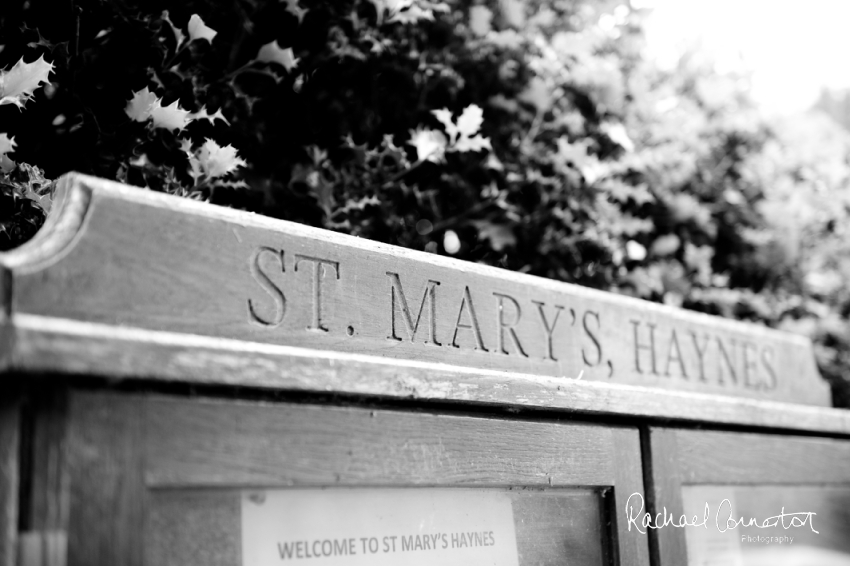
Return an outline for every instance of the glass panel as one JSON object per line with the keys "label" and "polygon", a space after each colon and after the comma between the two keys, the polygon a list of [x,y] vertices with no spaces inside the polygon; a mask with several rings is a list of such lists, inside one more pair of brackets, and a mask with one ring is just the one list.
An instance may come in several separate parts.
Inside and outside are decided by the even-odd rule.
{"label": "glass panel", "polygon": [[146,538],[146,563],[151,565],[256,566],[297,564],[361,566],[440,564],[530,566],[599,565],[610,563],[609,535],[606,525],[606,499],[598,489],[385,488],[331,488],[323,489],[229,490],[154,490],[149,493]]}
{"label": "glass panel", "polygon": [[850,566],[850,488],[802,486],[729,486],[702,485],[683,487],[683,500],[685,513],[691,525],[685,527],[689,566]]}

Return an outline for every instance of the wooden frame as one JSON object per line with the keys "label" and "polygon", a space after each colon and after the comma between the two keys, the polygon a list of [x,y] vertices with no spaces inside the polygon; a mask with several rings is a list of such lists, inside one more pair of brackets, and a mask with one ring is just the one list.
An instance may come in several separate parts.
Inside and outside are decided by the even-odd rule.
{"label": "wooden frame", "polygon": [[499,487],[518,486],[554,489],[568,486],[613,489],[608,517],[611,521],[612,564],[648,566],[649,561],[646,537],[626,528],[624,517],[617,511],[631,493],[643,493],[638,430],[569,422],[541,422],[354,408],[91,393],[72,393],[69,401],[67,450],[70,481],[70,517],[68,525],[68,565],[146,565],[144,533],[150,521],[149,510],[153,491],[232,488],[334,486],[365,487]]}
{"label": "wooden frame", "polygon": [[17,395],[10,395],[0,400],[0,566],[16,566],[16,554],[18,522],[19,459],[20,429],[20,401]]}
{"label": "wooden frame", "polygon": [[[665,390],[724,398],[829,407],[830,389],[818,374],[810,340],[800,336],[591,289],[392,246],[126,186],[101,179],[72,174],[59,181],[55,204],[43,229],[28,243],[0,257],[0,302],[8,320],[2,328],[8,344],[0,352],[0,368],[25,372],[35,368],[63,373],[82,360],[43,354],[37,349],[52,339],[75,340],[83,333],[154,333],[141,339],[164,340],[226,345],[231,354],[236,345],[274,355],[276,347],[325,353],[458,368],[465,375],[496,373],[531,376],[567,386],[573,381]],[[186,366],[171,368],[181,376],[192,370]],[[211,362],[232,360],[207,355]]]}
{"label": "wooden frame", "polygon": [[[649,427],[648,434],[649,459],[644,455],[652,486],[649,498],[649,510],[654,515],[665,508],[669,516],[679,518],[684,512],[682,487],[688,485],[732,485],[777,486],[792,484],[801,485],[850,487],[850,442],[836,439],[735,432],[727,432]],[[650,532],[650,548],[653,564],[668,565],[687,565],[688,559],[684,528],[661,528]]]}

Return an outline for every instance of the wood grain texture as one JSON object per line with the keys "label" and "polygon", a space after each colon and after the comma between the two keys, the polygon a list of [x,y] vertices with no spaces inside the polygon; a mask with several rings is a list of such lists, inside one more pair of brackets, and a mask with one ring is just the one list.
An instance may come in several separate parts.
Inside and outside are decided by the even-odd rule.
{"label": "wood grain texture", "polygon": [[68,524],[68,565],[73,566],[104,566],[111,565],[142,566],[144,553],[145,492],[142,477],[144,470],[143,429],[144,399],[115,396],[83,395],[73,394],[69,408],[68,447],[70,486],[70,518]]}
{"label": "wood grain texture", "polygon": [[616,478],[613,493],[612,510],[613,530],[616,534],[617,546],[621,561],[648,565],[650,556],[647,537],[634,528],[630,528],[625,511],[628,502],[633,495],[646,499],[643,477],[642,456],[638,430],[631,428],[612,428],[614,467]]}
{"label": "wood grain texture", "polygon": [[[74,392],[71,397],[69,444],[72,489],[69,552],[69,564],[234,564],[238,551],[238,494],[240,489],[299,487],[437,487],[516,488],[511,494],[524,564],[557,564],[567,556],[577,564],[604,564],[615,553],[623,566],[646,566],[646,543],[607,534],[604,491],[640,489],[627,475],[638,459],[635,430],[566,422],[538,422],[276,403],[245,402]],[[610,544],[623,544],[624,550],[611,551]]]}
{"label": "wood grain texture", "polygon": [[[678,521],[684,511],[681,478],[683,473],[678,445],[678,431],[674,429],[649,427],[646,432],[644,459],[651,485],[642,513],[649,513],[653,518],[653,526],[658,524],[657,518],[669,516]],[[667,565],[672,564],[688,564],[685,532],[680,528],[646,529],[649,537],[650,553],[653,564]],[[632,517],[640,513],[630,513]]]}
{"label": "wood grain texture", "polygon": [[27,315],[15,315],[16,345],[14,365],[23,372],[61,372],[102,376],[110,379],[135,378],[204,384],[235,385],[281,390],[327,392],[422,400],[450,401],[511,407],[552,408],[568,412],[699,423],[729,424],[850,435],[850,411],[799,405],[571,379],[456,367],[439,364],[313,350],[193,335],[135,329]]}
{"label": "wood grain texture", "polygon": [[[695,515],[701,520],[703,505],[708,504],[710,509],[709,528],[714,528],[713,521],[720,516],[720,501],[729,497],[735,504],[735,517],[754,517],[762,521],[784,510],[789,513],[801,511],[817,513],[824,536],[781,529],[744,528],[730,537],[737,547],[736,537],[743,535],[795,536],[795,547],[821,546],[846,551],[846,525],[850,524],[846,506],[850,487],[850,442],[831,439],[769,434],[737,433],[700,430],[680,430],[664,427],[649,427],[649,472],[652,484],[650,512],[654,514],[665,510],[675,523],[685,510],[685,495],[689,500],[688,517]],[[701,529],[667,527],[649,532],[651,555],[655,564],[688,564],[689,552],[705,552],[705,545],[688,549],[702,535],[711,536]],[[778,554],[771,559],[756,561],[756,554],[747,554],[759,545],[742,545],[746,563],[783,563]],[[803,562],[816,563],[817,559],[810,556]],[[706,557],[693,555],[690,560],[701,560]],[[783,561],[790,558],[782,553]]]}
{"label": "wood grain texture", "polygon": [[21,566],[65,566],[67,562],[67,528],[69,517],[69,489],[70,483],[67,458],[67,398],[65,390],[44,388],[38,391],[30,391],[21,413],[27,415],[30,426],[22,426],[22,457],[27,459],[28,476],[20,478],[22,484],[19,507],[20,513],[19,523],[21,531],[18,536],[17,559]]}
{"label": "wood grain texture", "polygon": [[[85,212],[71,206],[59,207],[57,224],[43,239],[0,261],[14,272],[13,314],[23,313],[99,323],[308,348],[555,377],[582,375],[586,380],[827,406],[830,390],[818,376],[809,341],[801,337],[584,288],[403,249],[162,195],[84,176],[72,176],[62,182],[68,203],[89,200]],[[57,228],[65,225],[78,228],[73,237]]]}
{"label": "wood grain texture", "polygon": [[4,391],[0,401],[0,566],[16,566],[16,555],[18,520],[19,460],[20,436],[20,406],[18,396],[12,392]]}
{"label": "wood grain texture", "polygon": [[522,422],[477,418],[262,403],[188,402],[159,400],[148,403],[146,484],[153,487],[260,485],[267,487],[345,485],[559,486],[564,485],[614,485],[611,430],[587,425]]}
{"label": "wood grain texture", "polygon": [[692,431],[680,430],[675,432],[678,457],[677,467],[680,471],[682,483],[697,484],[780,484],[785,483],[850,485],[850,442],[830,439],[744,433],[739,434],[713,431]]}
{"label": "wood grain texture", "polygon": [[48,389],[42,393],[32,395],[29,407],[33,414],[32,438],[29,444],[32,453],[31,473],[25,529],[37,533],[64,532],[68,522],[69,482],[66,445],[67,424],[66,405],[67,399],[64,391]]}
{"label": "wood grain texture", "polygon": [[14,329],[11,318],[12,302],[12,282],[13,276],[11,270],[0,264],[0,372],[11,372],[11,359],[14,349]]}

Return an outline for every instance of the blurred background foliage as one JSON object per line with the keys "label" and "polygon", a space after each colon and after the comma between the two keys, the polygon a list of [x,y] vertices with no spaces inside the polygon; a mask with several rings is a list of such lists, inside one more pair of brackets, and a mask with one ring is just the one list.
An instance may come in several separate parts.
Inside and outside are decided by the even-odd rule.
{"label": "blurred background foliage", "polygon": [[[76,171],[385,242],[801,333],[814,339],[820,371],[832,383],[836,405],[850,408],[850,245],[850,134],[825,113],[768,122],[748,96],[748,77],[719,74],[699,51],[682,58],[674,70],[661,70],[643,55],[643,13],[622,0],[214,0],[77,0],[69,2],[6,0],[0,19],[0,68],[43,57],[55,66],[49,81],[21,111],[13,104],[0,105],[0,129],[17,143],[4,162],[0,242],[6,249],[28,238],[45,213],[44,179]],[[443,131],[433,111],[446,107],[456,118],[472,104],[484,110],[480,133],[490,141],[491,150],[446,152],[443,159],[430,159],[414,141],[417,131]],[[127,103],[146,87],[164,106],[187,111],[177,126],[132,117]],[[244,166],[231,154],[227,174],[211,175],[200,149],[206,138],[235,149]],[[189,25],[194,14],[215,34],[211,39]],[[204,165],[206,177],[191,169],[192,158]],[[219,110],[223,119],[198,119]]]}

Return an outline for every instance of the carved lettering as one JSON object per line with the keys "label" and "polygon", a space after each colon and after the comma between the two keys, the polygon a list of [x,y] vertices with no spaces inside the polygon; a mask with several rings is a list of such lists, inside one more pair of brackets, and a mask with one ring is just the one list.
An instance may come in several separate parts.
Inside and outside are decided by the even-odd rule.
{"label": "carved lettering", "polygon": [[[464,292],[459,310],[452,341],[452,346],[456,348],[460,347],[457,343],[458,333],[460,329],[468,329],[472,330],[476,343],[476,348],[486,352],[488,351],[483,342],[480,328],[477,316],[469,289],[469,287],[465,287]],[[465,311],[468,311],[471,324],[462,324],[461,322]]]}
{"label": "carved lettering", "polygon": [[[510,355],[505,345],[504,339],[506,330],[518,352],[524,357],[528,357],[521,344],[514,328],[520,321],[522,314],[521,308],[518,302],[511,296],[494,292],[493,295],[498,298],[498,313],[497,342],[499,345],[499,352],[506,355]],[[504,301],[506,298],[514,305],[514,309],[516,314],[513,322],[507,322],[505,315],[506,313]]]}
{"label": "carved lettering", "polygon": [[772,346],[766,346],[761,352],[761,357],[762,365],[771,381],[767,387],[768,390],[776,389],[777,384],[777,376],[773,364],[773,355],[774,351]]}
{"label": "carved lettering", "polygon": [[664,375],[670,377],[670,368],[671,362],[674,361],[678,363],[682,377],[688,378],[677,336],[675,328],[673,329],[671,335],[670,344],[666,362]]}
{"label": "carved lettering", "polygon": [[561,312],[565,307],[555,304],[556,314],[550,326],[544,310],[545,303],[538,301],[531,301],[538,306],[538,310],[547,338],[547,356],[543,359],[549,359],[553,361],[557,361],[554,355],[553,348],[553,333],[559,319]]}
{"label": "carved lettering", "polygon": [[282,322],[286,312],[286,298],[283,292],[271,279],[263,269],[261,261],[263,256],[276,259],[279,264],[281,273],[285,272],[284,257],[284,251],[263,246],[257,249],[250,258],[249,268],[252,278],[259,284],[272,300],[274,304],[274,314],[270,316],[263,316],[258,313],[251,299],[247,300],[249,320],[257,324],[268,327],[278,327]]}
{"label": "carved lettering", "polygon": [[413,342],[425,309],[426,303],[430,304],[429,314],[428,337],[425,342],[438,346],[442,345],[436,339],[437,310],[436,305],[436,287],[441,283],[437,281],[428,280],[415,322],[413,320],[409,306],[398,274],[391,272],[386,272],[391,282],[391,334],[386,338],[402,342],[402,338],[397,335],[396,328],[397,303],[400,307],[402,318],[410,341]]}
{"label": "carved lettering", "polygon": [[649,330],[649,343],[647,344],[641,342],[639,338],[639,329],[640,321],[636,320],[629,320],[634,329],[634,343],[635,365],[635,370],[640,374],[645,373],[641,370],[640,359],[640,350],[646,350],[650,352],[651,368],[650,374],[658,375],[656,361],[654,331],[656,324],[647,323]]}
{"label": "carved lettering", "polygon": [[719,353],[718,360],[718,380],[721,385],[725,385],[723,378],[722,363],[724,360],[728,371],[729,375],[734,383],[738,384],[738,379],[737,370],[735,362],[737,349],[737,343],[735,339],[730,339],[731,345],[731,357],[720,338],[716,338]]}
{"label": "carved lettering", "polygon": [[753,383],[751,380],[751,376],[758,377],[758,352],[755,344],[748,342],[743,342],[743,375],[745,387],[756,389],[760,389],[763,385],[757,382]]}
{"label": "carved lettering", "polygon": [[690,333],[692,337],[693,343],[697,354],[699,367],[699,380],[705,382],[707,381],[705,373],[705,354],[708,347],[709,337],[706,333],[702,347],[700,346],[696,332],[691,331]]}
{"label": "carved lettering", "polygon": [[593,343],[596,351],[596,359],[593,363],[589,359],[583,347],[582,350],[582,358],[584,363],[591,367],[598,365],[602,362],[603,356],[602,346],[597,336],[589,324],[589,316],[596,320],[595,326],[597,330],[601,329],[599,313],[587,310],[584,314],[582,320],[584,331]]}
{"label": "carved lettering", "polygon": [[324,275],[324,270],[325,266],[333,267],[337,281],[340,277],[340,267],[339,262],[299,254],[295,254],[296,260],[294,266],[294,271],[298,272],[298,267],[301,262],[313,263],[312,283],[313,291],[313,311],[312,324],[306,329],[319,332],[329,332],[328,328],[322,324],[322,287],[321,283]]}

